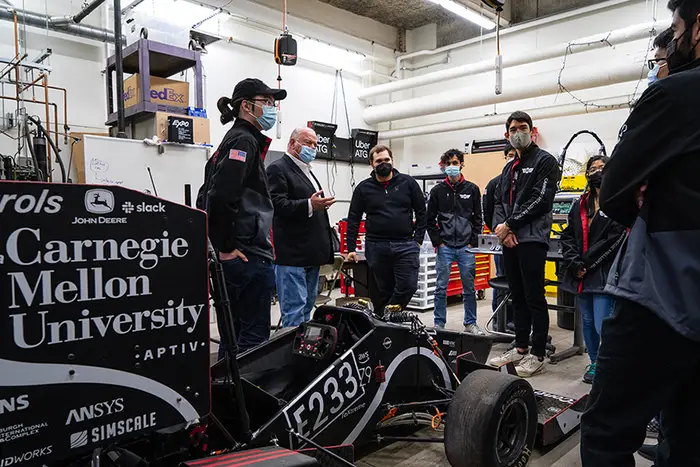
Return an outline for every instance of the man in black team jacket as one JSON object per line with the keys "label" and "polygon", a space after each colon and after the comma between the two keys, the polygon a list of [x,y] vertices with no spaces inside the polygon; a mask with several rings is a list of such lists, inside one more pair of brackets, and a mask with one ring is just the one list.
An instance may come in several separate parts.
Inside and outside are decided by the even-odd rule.
{"label": "man in black team jacket", "polygon": [[[246,79],[236,85],[231,99],[222,96],[218,102],[222,125],[236,119],[205,167],[205,181],[199,192],[196,206],[208,212],[209,237],[222,262],[227,283],[237,340],[241,350],[247,350],[269,339],[271,302],[274,289],[273,252],[270,238],[273,210],[263,162],[271,141],[260,131],[272,129],[276,121],[275,101],[286,98],[286,91],[271,89],[258,79]],[[218,355],[223,356],[223,349],[228,343],[222,341]]]}
{"label": "man in black team jacket", "polygon": [[[484,190],[482,199],[484,223],[489,230],[493,232],[496,226],[493,222],[495,206],[495,195],[500,185],[501,173],[488,182]],[[506,294],[502,291],[493,290],[492,309],[495,312],[498,306],[504,298]],[[493,256],[497,276],[504,276],[505,272],[503,264],[503,257],[496,255]],[[514,159],[517,153],[511,144],[507,143],[504,149],[504,155],[506,163]],[[508,312],[508,321],[510,322],[512,318]],[[496,321],[493,326],[497,326]]]}
{"label": "man in black team jacket", "polygon": [[[509,362],[517,363],[516,370],[521,377],[529,377],[544,370],[545,349],[549,326],[549,316],[544,287],[544,270],[552,222],[552,212],[553,202],[560,176],[559,166],[555,158],[532,142],[531,134],[534,130],[530,116],[523,112],[514,112],[506,122],[507,136],[517,152],[516,158],[506,165],[502,173],[500,185],[495,195],[495,211],[493,223],[496,224],[495,232],[503,244],[503,259],[510,290],[513,298],[515,333],[515,348],[491,360],[491,364],[499,366]],[[532,352],[528,353],[531,330],[532,334]]]}
{"label": "man in black team jacket", "polygon": [[600,206],[611,218],[631,228],[628,239],[612,267],[606,291],[618,298],[616,311],[603,327],[598,363],[587,410],[582,419],[582,460],[585,467],[626,467],[634,465],[633,454],[644,441],[647,422],[661,410],[661,425],[665,438],[658,448],[656,466],[700,466],[700,450],[697,445],[700,438],[700,405],[696,402],[700,378],[700,220],[697,210],[700,205],[700,129],[697,110],[700,106],[700,0],[673,0],[668,4],[673,13],[674,39],[669,46],[667,60],[670,76],[648,87],[620,131],[620,139],[605,169],[600,197]]}
{"label": "man in black team jacket", "polygon": [[375,310],[381,313],[386,305],[399,305],[404,309],[417,290],[420,247],[423,241],[426,229],[426,206],[423,193],[419,185],[412,177],[399,173],[393,166],[391,149],[386,146],[380,145],[371,149],[369,159],[373,170],[369,178],[363,181],[355,188],[349,209],[347,239],[349,261],[356,261],[356,243],[363,214],[366,213],[366,239],[365,252],[367,261],[378,288],[377,297],[373,297]]}
{"label": "man in black team jacket", "polygon": [[428,231],[433,245],[437,250],[437,280],[435,294],[434,319],[435,327],[445,328],[447,315],[446,302],[452,262],[457,262],[463,289],[464,316],[463,323],[466,332],[478,335],[486,334],[477,324],[477,307],[474,283],[476,268],[475,255],[465,250],[469,246],[476,246],[482,229],[481,196],[479,188],[473,183],[466,180],[461,172],[464,166],[464,155],[460,150],[453,149],[446,152],[441,158],[441,164],[447,176],[444,181],[438,184],[431,190],[428,205]]}
{"label": "man in black team jacket", "polygon": [[311,128],[300,128],[292,131],[285,156],[269,165],[267,172],[274,209],[273,234],[275,257],[275,275],[283,327],[294,327],[309,320],[318,292],[320,266],[333,262],[332,234],[327,209],[335,203],[335,197],[323,197],[323,190],[312,170],[311,163],[316,157],[317,134]]}

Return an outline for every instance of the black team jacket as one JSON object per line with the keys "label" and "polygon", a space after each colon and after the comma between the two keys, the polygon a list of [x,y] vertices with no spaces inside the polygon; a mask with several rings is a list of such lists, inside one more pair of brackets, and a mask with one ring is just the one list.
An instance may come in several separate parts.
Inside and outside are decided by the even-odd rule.
{"label": "black team jacket", "polygon": [[[613,265],[606,292],[634,302],[649,309],[685,337],[700,343],[700,217],[697,210],[700,205],[700,128],[696,111],[700,106],[700,95],[697,84],[700,80],[700,58],[663,80],[652,85],[645,91],[620,131],[620,139],[604,171],[599,204],[607,215],[631,229],[628,239]],[[648,184],[641,210],[637,203],[637,192],[644,183]]]}
{"label": "black team jacket", "polygon": [[[572,293],[603,293],[610,269],[617,253],[626,236],[626,228],[608,217],[601,209],[590,220],[587,211],[588,202],[595,202],[590,199],[589,191],[578,200],[574,204],[568,216],[567,226],[561,234],[561,239],[563,260],[561,264],[564,275],[561,286],[563,290]],[[577,273],[582,269],[586,269],[586,273],[583,279],[577,279]]]}
{"label": "black team jacket", "polygon": [[242,119],[237,119],[225,135],[217,150],[205,165],[205,181],[198,194],[197,207],[208,212],[208,233],[213,246],[220,252],[229,253],[236,249],[246,254],[251,254],[273,260],[273,251],[270,237],[273,215],[273,206],[268,187],[264,164],[264,160],[271,141],[250,123]]}
{"label": "black team jacket", "polygon": [[418,244],[422,244],[426,230],[426,205],[423,192],[418,184],[412,177],[402,174],[397,170],[393,168],[393,176],[388,183],[378,182],[373,171],[369,178],[362,181],[354,190],[348,215],[347,243],[349,252],[355,251],[362,216],[366,213],[366,239],[373,241],[397,242],[415,240]]}
{"label": "black team jacket", "polygon": [[495,195],[495,203],[493,223],[494,227],[505,222],[515,234],[519,243],[536,242],[548,245],[551,232],[553,203],[561,173],[556,159],[550,154],[532,143],[523,153],[507,163],[502,172],[500,183]]}
{"label": "black team jacket", "polygon": [[478,236],[482,230],[481,194],[479,189],[474,183],[467,181],[462,175],[456,186],[447,178],[432,188],[428,203],[428,231],[433,246],[437,247],[442,244],[452,248],[462,248],[468,245],[478,245]]}

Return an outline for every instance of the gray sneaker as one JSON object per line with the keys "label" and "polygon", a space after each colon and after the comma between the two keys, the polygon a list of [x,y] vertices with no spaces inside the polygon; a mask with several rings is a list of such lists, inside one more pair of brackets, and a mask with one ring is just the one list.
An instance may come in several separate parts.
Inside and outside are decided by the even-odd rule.
{"label": "gray sneaker", "polygon": [[527,378],[543,372],[545,371],[545,361],[540,361],[535,355],[529,354],[524,357],[516,367],[516,371],[518,375],[523,378]]}
{"label": "gray sneaker", "polygon": [[526,357],[524,355],[519,353],[516,348],[514,348],[505,352],[501,355],[493,358],[487,363],[492,366],[500,367],[510,362],[517,364]]}
{"label": "gray sneaker", "polygon": [[485,336],[486,332],[475,323],[476,324],[465,325],[464,332],[469,333],[474,335]]}

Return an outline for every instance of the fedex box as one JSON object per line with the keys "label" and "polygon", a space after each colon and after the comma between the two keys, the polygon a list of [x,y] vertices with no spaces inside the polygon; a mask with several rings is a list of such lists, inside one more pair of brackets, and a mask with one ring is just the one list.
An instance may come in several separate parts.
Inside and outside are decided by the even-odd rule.
{"label": "fedex box", "polygon": [[[152,76],[150,80],[149,98],[152,103],[184,108],[189,106],[189,83]],[[144,100],[141,94],[139,73],[136,73],[124,81],[124,98],[125,108],[135,105]]]}

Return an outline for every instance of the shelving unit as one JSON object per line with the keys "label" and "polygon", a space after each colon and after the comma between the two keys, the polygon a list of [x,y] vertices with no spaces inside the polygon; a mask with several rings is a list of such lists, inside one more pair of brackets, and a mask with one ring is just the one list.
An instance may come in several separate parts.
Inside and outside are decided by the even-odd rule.
{"label": "shelving unit", "polygon": [[[157,104],[150,101],[150,76],[168,78],[187,69],[194,68],[195,90],[195,107],[204,108],[201,52],[168,45],[145,39],[141,39],[123,50],[123,69],[125,74],[139,73],[139,77],[141,92],[141,102],[125,109],[125,118],[132,121],[144,118],[160,111],[179,114],[186,114],[186,108]],[[108,118],[106,124],[111,126],[117,123],[113,88],[114,84],[113,72],[116,68],[116,59],[114,55],[107,60],[106,92],[108,107]]]}

